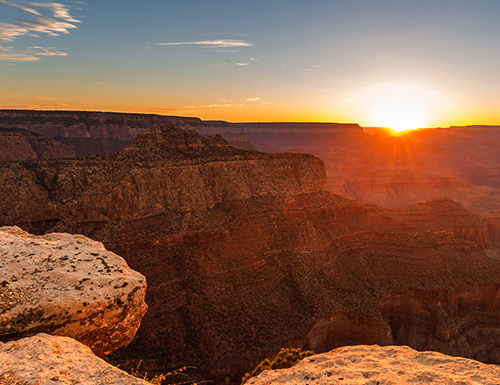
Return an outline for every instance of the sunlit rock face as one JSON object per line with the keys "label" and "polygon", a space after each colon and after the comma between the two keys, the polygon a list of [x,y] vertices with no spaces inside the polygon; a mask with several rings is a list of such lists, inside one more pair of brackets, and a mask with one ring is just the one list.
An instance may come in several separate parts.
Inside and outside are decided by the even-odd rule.
{"label": "sunlit rock face", "polygon": [[71,148],[44,135],[34,133],[26,130],[18,129],[5,128],[0,125],[0,161],[10,161],[19,160],[38,159],[71,158],[75,156],[75,152]]}
{"label": "sunlit rock face", "polygon": [[361,128],[350,125],[304,125],[301,131],[294,123],[231,123],[206,121],[203,127],[194,128],[204,133],[219,133],[224,136],[242,132],[259,151],[280,152],[289,151],[311,153],[325,161],[328,179],[328,189],[337,194],[363,202],[376,204],[389,208],[403,207],[420,201],[447,196],[459,202],[469,210],[477,213],[500,211],[500,163],[496,144],[500,139],[500,127],[488,126],[452,127],[448,129],[432,129],[412,131],[400,137],[364,134]]}
{"label": "sunlit rock face", "polygon": [[46,135],[69,146],[78,154],[100,154],[120,151],[127,145],[132,143],[137,134],[154,125],[163,124],[177,124],[205,135],[221,134],[237,148],[270,152],[300,152],[314,154],[325,162],[328,180],[328,189],[337,194],[363,202],[375,204],[388,208],[403,207],[417,202],[447,196],[460,203],[470,211],[477,213],[500,211],[500,165],[495,144],[500,140],[500,128],[495,126],[475,126],[442,128],[411,131],[400,137],[390,137],[382,135],[367,135],[358,124],[317,123],[232,123],[221,121],[206,121],[196,118],[142,114],[87,112],[0,110],[0,127],[21,128]]}
{"label": "sunlit rock face", "polygon": [[500,363],[495,342],[500,339],[499,313],[500,260],[497,256],[499,227],[493,214],[487,219],[469,213],[460,205],[447,199],[428,202],[406,209],[389,210],[360,203],[327,192],[325,167],[317,157],[304,154],[265,154],[232,149],[219,138],[203,138],[184,130],[169,126],[143,133],[135,144],[116,154],[48,162],[20,163],[1,165],[0,197],[17,196],[15,203],[0,199],[0,221],[40,232],[55,230],[80,233],[103,242],[107,248],[124,257],[132,268],[144,274],[148,281],[147,303],[150,307],[132,344],[108,356],[113,362],[132,367],[142,359],[146,370],[166,371],[190,364],[199,368],[201,378],[237,379],[267,356],[276,353],[283,345],[326,351],[345,344],[383,344],[406,343]]}
{"label": "sunlit rock face", "polygon": [[420,352],[405,346],[390,346],[382,347],[376,346],[354,346],[339,348],[326,353],[306,358],[293,367],[288,369],[266,371],[248,381],[248,385],[262,385],[281,384],[285,385],[300,384],[340,384],[359,385],[394,384],[431,384],[496,385],[500,376],[500,367],[495,365],[487,365],[473,360],[449,356],[430,351]]}
{"label": "sunlit rock face", "polygon": [[[149,137],[139,136],[136,143],[118,153],[105,156],[46,162],[38,162],[29,167],[22,163],[2,164],[0,195],[0,218],[2,223],[17,224],[33,231],[55,230],[73,226],[90,226],[94,223],[107,223],[116,219],[131,221],[157,215],[169,215],[175,212],[189,212],[212,209],[222,202],[237,201],[266,196],[285,196],[320,191],[326,184],[323,164],[319,159],[307,154],[294,155],[290,154],[276,155],[238,150],[228,146],[222,138],[202,138],[196,133],[169,127],[166,131],[164,145],[159,145],[156,131]],[[9,196],[19,196],[18,200],[10,201]]]}
{"label": "sunlit rock face", "polygon": [[67,385],[73,384],[90,385],[145,385],[150,383],[131,376],[94,355],[90,348],[68,337],[54,336],[41,333],[34,336],[7,343],[0,343],[0,383],[6,385],[25,385],[56,384]]}
{"label": "sunlit rock face", "polygon": [[7,341],[33,335],[41,332],[71,337],[87,345],[97,354],[102,356],[130,343],[134,336],[147,309],[144,299],[146,290],[146,282],[144,276],[130,269],[124,260],[114,253],[107,251],[100,242],[93,241],[81,235],[76,235],[52,233],[41,236],[34,236],[16,227],[0,227],[0,341]]}

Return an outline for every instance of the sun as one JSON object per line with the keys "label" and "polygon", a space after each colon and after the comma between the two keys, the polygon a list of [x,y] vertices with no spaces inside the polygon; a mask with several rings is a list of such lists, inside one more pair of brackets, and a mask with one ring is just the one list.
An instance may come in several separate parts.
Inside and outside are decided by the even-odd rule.
{"label": "sun", "polygon": [[395,86],[384,87],[372,93],[370,105],[371,112],[370,123],[374,126],[390,128],[394,132],[398,133],[425,127],[429,122],[429,112],[428,103],[424,94],[417,89],[408,87]]}

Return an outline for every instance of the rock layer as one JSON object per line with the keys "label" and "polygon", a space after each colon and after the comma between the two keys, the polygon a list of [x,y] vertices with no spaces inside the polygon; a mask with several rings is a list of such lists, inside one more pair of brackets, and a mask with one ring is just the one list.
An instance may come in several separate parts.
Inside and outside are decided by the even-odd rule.
{"label": "rock layer", "polygon": [[71,158],[75,156],[75,152],[69,147],[47,136],[20,129],[8,128],[4,128],[0,126],[0,161],[10,161],[17,160],[38,159]]}
{"label": "rock layer", "polygon": [[0,343],[0,383],[4,385],[29,385],[52,384],[68,385],[72,384],[91,385],[146,385],[150,383],[131,376],[96,357],[88,347],[68,337],[53,336],[41,333],[34,336],[4,344]]}
{"label": "rock layer", "polygon": [[0,223],[18,224],[33,232],[42,232],[49,229],[65,231],[62,223],[78,223],[82,224],[103,223],[116,219],[129,221],[157,215],[211,209],[222,202],[242,200],[266,196],[281,196],[315,192],[324,188],[326,181],[323,162],[311,155],[267,154],[237,150],[228,146],[222,138],[205,139],[193,132],[189,132],[169,127],[162,146],[158,141],[157,133],[148,137],[138,136],[137,142],[120,153],[107,156],[45,162],[4,164],[0,165],[2,178],[0,197],[19,196],[18,200],[12,202],[7,199],[0,200]]}
{"label": "rock layer", "polygon": [[71,337],[89,346],[97,355],[104,355],[128,344],[133,338],[147,309],[144,299],[146,290],[146,281],[142,275],[130,269],[124,260],[117,255],[106,250],[102,244],[80,235],[59,234],[55,233],[39,236],[34,236],[16,227],[1,227],[0,235],[0,341],[7,341],[33,335],[42,332]]}
{"label": "rock layer", "polygon": [[500,376],[500,367],[495,365],[486,365],[473,360],[449,356],[430,351],[419,352],[405,346],[353,346],[340,348],[326,353],[306,358],[290,369],[272,370],[265,371],[258,376],[249,380],[246,384],[253,385],[280,384],[284,385],[301,384],[334,384],[365,385],[413,384],[484,385],[496,385]]}
{"label": "rock layer", "polygon": [[[376,204],[389,208],[403,207],[424,200],[447,196],[459,202],[469,210],[478,213],[500,211],[500,166],[496,145],[500,137],[500,128],[496,126],[476,126],[441,128],[413,131],[401,137],[391,137],[386,134],[367,135],[358,124],[277,122],[269,123],[233,123],[222,121],[207,121],[189,117],[93,112],[0,110],[0,126],[25,129],[46,135],[72,147],[77,154],[96,154],[116,152],[132,143],[137,134],[156,124],[177,124],[185,128],[195,130],[203,135],[220,134],[229,139],[234,147],[270,152],[302,152],[314,154],[325,162],[328,176],[328,188],[334,193],[364,202]],[[368,132],[383,132],[372,127]]]}

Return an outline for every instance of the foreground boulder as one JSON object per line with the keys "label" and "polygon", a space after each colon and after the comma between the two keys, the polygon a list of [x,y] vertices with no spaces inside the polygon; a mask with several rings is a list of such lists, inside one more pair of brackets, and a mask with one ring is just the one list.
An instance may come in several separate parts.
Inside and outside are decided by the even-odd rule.
{"label": "foreground boulder", "polygon": [[6,385],[29,385],[34,384],[39,385],[48,384],[113,385],[135,385],[148,384],[147,382],[131,376],[107,363],[94,355],[88,347],[68,337],[53,336],[41,333],[35,336],[4,344],[0,343],[0,383]]}
{"label": "foreground boulder", "polygon": [[249,380],[246,384],[251,385],[278,384],[286,385],[297,384],[337,384],[362,385],[431,384],[466,385],[470,384],[495,385],[499,383],[500,373],[500,367],[495,365],[487,365],[474,360],[449,356],[435,352],[419,352],[405,346],[374,346],[361,345],[343,347],[321,354],[306,358],[295,366],[288,369],[265,371],[258,376]]}
{"label": "foreground boulder", "polygon": [[41,236],[35,236],[15,227],[0,227],[0,341],[4,342],[36,334],[41,332],[71,337],[87,345],[98,355],[104,355],[130,343],[134,336],[147,309],[144,299],[146,291],[146,280],[141,274],[130,269],[125,261],[117,255],[106,250],[102,244],[80,235],[54,233]]}

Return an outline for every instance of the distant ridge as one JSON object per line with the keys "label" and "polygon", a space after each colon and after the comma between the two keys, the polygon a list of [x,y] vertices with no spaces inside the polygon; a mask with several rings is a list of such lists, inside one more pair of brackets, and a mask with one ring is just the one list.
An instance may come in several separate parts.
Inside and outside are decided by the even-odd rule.
{"label": "distant ridge", "polygon": [[170,124],[175,124],[187,129],[192,129],[203,135],[212,135],[219,134],[226,136],[241,134],[280,134],[284,133],[291,134],[331,134],[350,132],[363,135],[362,129],[358,124],[352,123],[267,122],[234,123],[223,121],[205,121],[195,117],[171,116],[166,116],[154,114],[146,114],[82,111],[53,111],[31,110],[0,110],[0,125],[9,128],[19,128],[46,135],[73,148],[77,155],[117,152],[133,142],[138,133],[155,125]]}

